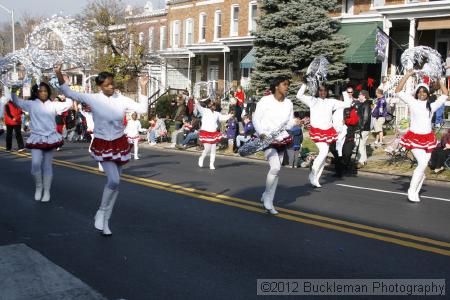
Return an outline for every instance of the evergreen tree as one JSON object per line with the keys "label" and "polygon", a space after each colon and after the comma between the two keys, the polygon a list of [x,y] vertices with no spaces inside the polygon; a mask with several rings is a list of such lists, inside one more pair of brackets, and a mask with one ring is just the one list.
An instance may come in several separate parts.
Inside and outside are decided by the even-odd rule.
{"label": "evergreen tree", "polygon": [[348,43],[344,37],[335,35],[339,28],[339,22],[329,17],[329,12],[335,11],[338,6],[336,0],[263,0],[261,7],[262,14],[258,24],[255,43],[256,51],[255,71],[252,75],[251,84],[256,89],[262,90],[269,85],[270,80],[277,76],[284,75],[292,78],[291,93],[295,92],[309,64],[315,57],[322,55],[329,60],[328,82],[332,84],[342,84],[345,80],[343,76],[346,65],[341,62]]}

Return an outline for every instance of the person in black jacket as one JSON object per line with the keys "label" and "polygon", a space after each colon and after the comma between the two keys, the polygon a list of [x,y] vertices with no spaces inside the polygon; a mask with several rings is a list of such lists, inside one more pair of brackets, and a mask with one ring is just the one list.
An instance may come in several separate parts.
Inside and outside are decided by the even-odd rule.
{"label": "person in black jacket", "polygon": [[346,131],[345,138],[342,148],[342,151],[338,151],[336,142],[329,147],[334,157],[335,165],[335,177],[342,177],[346,171],[352,171],[351,160],[353,150],[355,146],[355,135],[359,128],[359,116],[356,107],[355,101],[350,108],[345,108],[343,111],[344,130]]}
{"label": "person in black jacket", "polygon": [[358,167],[361,167],[367,163],[366,143],[370,132],[371,120],[371,106],[369,94],[366,90],[362,90],[359,95],[358,99],[359,103],[357,103],[357,107],[359,119],[359,127],[360,131],[356,135],[356,145],[358,145],[358,156],[357,154],[358,162]]}

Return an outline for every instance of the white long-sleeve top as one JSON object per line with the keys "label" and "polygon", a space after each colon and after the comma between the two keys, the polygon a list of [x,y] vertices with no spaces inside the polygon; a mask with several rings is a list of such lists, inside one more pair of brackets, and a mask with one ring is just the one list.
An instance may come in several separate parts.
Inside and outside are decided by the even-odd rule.
{"label": "white long-sleeve top", "polygon": [[127,112],[146,113],[147,111],[148,102],[147,97],[143,95],[139,95],[139,103],[133,100],[120,94],[115,94],[110,97],[106,96],[102,92],[94,94],[79,93],[71,90],[67,84],[65,84],[60,86],[60,90],[64,95],[80,102],[88,104],[91,107],[95,126],[94,131],[94,137],[109,141],[117,139],[124,135],[125,126],[123,123],[124,117]]}
{"label": "white long-sleeve top", "polygon": [[202,117],[201,122],[201,126],[200,130],[210,132],[216,132],[218,129],[218,125],[219,121],[227,121],[231,116],[230,114],[226,115],[223,115],[218,112],[212,110],[208,108],[205,108],[200,105],[198,101],[197,101],[195,105],[195,108],[201,113]]}
{"label": "white long-sleeve top", "polygon": [[329,98],[323,99],[305,95],[306,86],[304,83],[299,90],[297,94],[297,99],[299,100],[310,108],[310,123],[312,127],[321,129],[326,130],[333,126],[332,119],[333,111],[340,109],[344,109],[351,106],[352,102],[352,98],[348,94],[347,92],[343,92],[344,101],[340,101],[335,99]]}
{"label": "white long-sleeve top", "polygon": [[415,98],[411,95],[405,92],[401,92],[395,95],[408,105],[410,113],[410,130],[417,134],[429,134],[432,130],[432,117],[435,111],[444,104],[447,100],[449,96],[443,95],[438,97],[436,101],[430,104],[431,109],[431,113],[426,107],[427,101],[422,101]]}
{"label": "white long-sleeve top", "polygon": [[125,134],[130,137],[134,137],[139,136],[140,132],[141,131],[142,131],[141,123],[139,120],[135,120],[131,119],[132,120],[128,120],[127,125],[125,129]]}
{"label": "white long-sleeve top", "polygon": [[71,108],[73,104],[72,100],[68,99],[64,102],[50,101],[51,100],[42,101],[38,99],[32,100],[25,100],[18,98],[15,93],[11,93],[11,97],[14,103],[23,110],[29,113],[30,119],[30,126],[32,134],[48,137],[52,134],[56,133],[56,123],[55,119],[56,115],[61,114]]}
{"label": "white long-sleeve top", "polygon": [[[256,109],[253,116],[253,124],[256,131],[259,135],[263,134],[267,136],[272,132],[278,130],[283,126],[286,126],[286,129],[290,129],[294,124],[293,104],[290,100],[286,98],[281,102],[276,99],[273,95],[269,95],[261,98],[257,104]],[[276,139],[281,141],[289,135],[285,130],[283,133],[279,135]]]}

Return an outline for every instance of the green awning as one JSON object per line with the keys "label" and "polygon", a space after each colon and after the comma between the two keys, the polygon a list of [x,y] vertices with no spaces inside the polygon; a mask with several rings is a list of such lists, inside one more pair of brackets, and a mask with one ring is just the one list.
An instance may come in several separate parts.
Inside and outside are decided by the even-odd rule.
{"label": "green awning", "polygon": [[254,65],[255,61],[255,58],[256,48],[252,48],[247,54],[241,61],[240,64],[240,68],[243,69],[252,69]]}
{"label": "green awning", "polygon": [[378,62],[376,56],[376,50],[375,52],[377,28],[379,25],[382,29],[382,22],[366,22],[364,23],[347,23],[341,24],[341,27],[337,34],[347,37],[349,40],[349,46],[344,54],[343,63],[359,63],[374,64]]}

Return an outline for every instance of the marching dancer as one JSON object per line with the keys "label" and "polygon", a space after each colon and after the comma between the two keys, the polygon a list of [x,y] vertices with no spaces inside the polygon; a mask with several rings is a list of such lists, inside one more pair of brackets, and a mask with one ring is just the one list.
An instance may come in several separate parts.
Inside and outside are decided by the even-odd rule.
{"label": "marching dancer", "polygon": [[[270,87],[272,94],[262,97],[257,104],[253,119],[254,127],[260,139],[264,139],[273,132],[279,130],[285,125],[287,130],[292,127],[295,123],[293,111],[293,103],[286,97],[290,83],[287,77],[281,76],[272,80]],[[292,142],[292,138],[285,129],[265,151],[264,149],[265,158],[269,163],[270,169],[267,175],[265,191],[263,192],[261,200],[266,211],[273,215],[278,214],[273,205],[273,201],[278,182],[279,173],[281,168],[281,164],[288,145]]]}
{"label": "marching dancer", "polygon": [[334,128],[332,122],[333,111],[350,107],[352,101],[347,92],[343,92],[344,102],[334,99],[328,98],[328,90],[326,86],[320,85],[316,96],[309,96],[305,95],[306,85],[303,84],[297,94],[297,99],[298,99],[310,108],[310,119],[311,127],[309,132],[311,140],[315,143],[319,150],[319,153],[315,159],[309,176],[309,180],[312,186],[319,188],[320,186],[319,179],[322,173],[329,150],[329,145],[337,140],[338,134]]}
{"label": "marching dancer", "polygon": [[196,101],[195,108],[200,112],[202,116],[201,121],[201,126],[199,136],[199,141],[204,145],[204,149],[200,157],[199,156],[198,164],[200,168],[203,167],[203,163],[205,158],[208,153],[210,153],[210,169],[213,170],[215,169],[214,163],[215,161],[216,149],[217,143],[221,142],[222,136],[221,132],[218,129],[218,121],[227,121],[232,115],[223,115],[216,111],[216,103],[209,99],[204,101],[206,108],[201,106],[197,99]]}
{"label": "marching dancer", "polygon": [[102,91],[94,94],[79,93],[72,91],[64,81],[61,71],[61,65],[57,65],[55,69],[62,93],[68,97],[89,105],[91,107],[95,126],[94,131],[95,136],[91,148],[91,155],[96,161],[100,162],[107,176],[107,182],[104,188],[100,206],[95,216],[95,228],[102,231],[104,236],[110,236],[112,233],[109,227],[109,220],[119,192],[119,184],[122,167],[130,158],[130,152],[131,148],[124,133],[124,116],[126,112],[134,112],[143,113],[147,112],[148,101],[146,96],[147,92],[146,86],[148,82],[148,77],[140,79],[141,94],[138,103],[129,98],[114,92],[114,74],[107,72],[101,72],[96,78],[96,83]]}
{"label": "marching dancer", "polygon": [[138,146],[140,139],[140,133],[142,130],[141,124],[140,120],[137,119],[137,113],[135,112],[131,115],[132,119],[127,121],[127,125],[125,129],[125,133],[127,136],[128,141],[132,146],[133,144],[134,152],[134,159],[137,160],[139,159],[138,154]]}
{"label": "marching dancer", "polygon": [[408,105],[410,113],[410,126],[409,130],[401,139],[401,145],[406,148],[411,150],[417,162],[417,166],[413,173],[408,191],[408,199],[412,202],[420,202],[419,193],[425,177],[425,170],[431,157],[431,153],[438,143],[432,128],[432,118],[435,111],[447,101],[448,97],[448,91],[444,84],[438,81],[442,94],[435,102],[430,103],[430,90],[427,84],[419,84],[416,89],[414,96],[402,91],[403,88],[409,77],[414,74],[414,70],[408,70],[400,82],[395,91],[397,97]]}
{"label": "marching dancer", "polygon": [[29,112],[30,120],[31,133],[26,143],[26,147],[31,149],[32,161],[31,174],[33,175],[36,187],[35,196],[36,201],[46,202],[50,201],[50,191],[53,174],[52,166],[53,150],[63,145],[63,136],[56,131],[56,116],[70,109],[73,103],[69,98],[64,102],[53,102],[50,100],[51,92],[51,87],[42,81],[40,84],[32,87],[30,100],[26,101],[17,97],[17,88],[13,87],[11,95],[14,103],[23,110]]}

